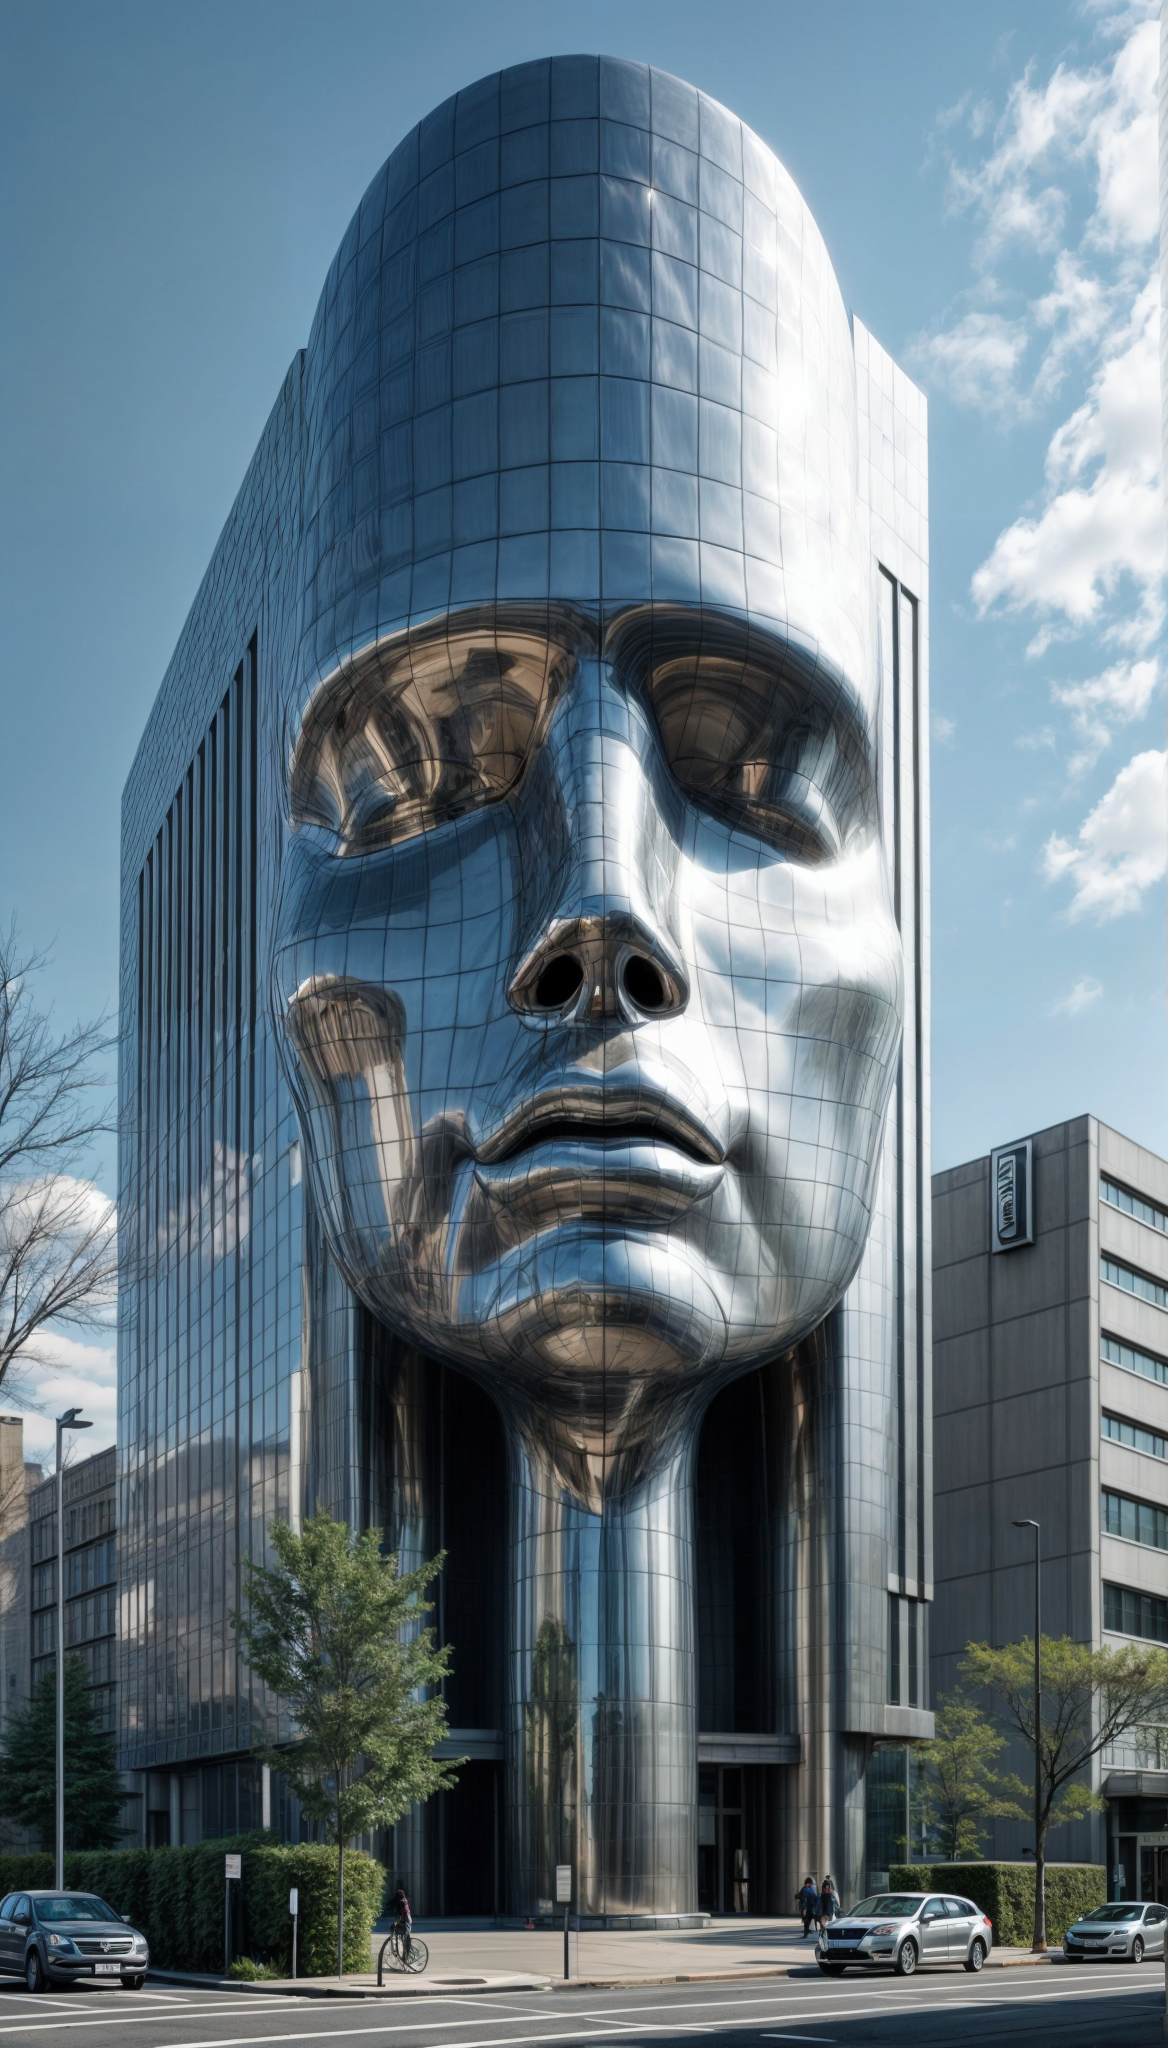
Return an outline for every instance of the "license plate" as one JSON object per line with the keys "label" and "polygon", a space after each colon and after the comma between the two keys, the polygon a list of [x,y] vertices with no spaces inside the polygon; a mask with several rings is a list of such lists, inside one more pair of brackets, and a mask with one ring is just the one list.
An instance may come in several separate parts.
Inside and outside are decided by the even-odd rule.
{"label": "license plate", "polygon": [[95,1974],[103,1974],[120,1975],[122,1967],[120,1962],[112,1961],[98,1961],[94,1965]]}

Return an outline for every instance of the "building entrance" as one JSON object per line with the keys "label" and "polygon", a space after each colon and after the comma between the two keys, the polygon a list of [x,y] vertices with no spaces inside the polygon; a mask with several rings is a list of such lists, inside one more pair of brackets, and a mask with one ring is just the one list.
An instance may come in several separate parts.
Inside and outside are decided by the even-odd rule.
{"label": "building entrance", "polygon": [[699,1910],[718,1914],[747,1913],[751,1910],[750,1889],[750,1860],[746,1826],[747,1816],[744,1795],[744,1768],[703,1764],[699,1769],[698,1856]]}
{"label": "building entrance", "polygon": [[1168,1903],[1168,1833],[1138,1837],[1139,1873],[1139,1896],[1142,1901],[1152,1900],[1158,1903]]}

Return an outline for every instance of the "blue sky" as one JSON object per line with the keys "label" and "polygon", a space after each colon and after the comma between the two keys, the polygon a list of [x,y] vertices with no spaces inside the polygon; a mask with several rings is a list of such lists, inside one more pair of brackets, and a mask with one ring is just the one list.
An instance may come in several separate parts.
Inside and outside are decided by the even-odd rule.
{"label": "blue sky", "polygon": [[[746,0],[413,6],[394,0],[201,0],[200,6],[10,0],[0,23],[0,388],[5,393],[0,441],[0,912],[16,911],[29,942],[56,946],[46,989],[63,1017],[116,1006],[119,801],[139,732],[202,572],[292,353],[304,342],[327,265],[365,184],[404,131],[430,106],[488,69],[550,51],[589,48],[649,60],[695,81],[750,121],[788,165],[823,229],[846,299],[930,393],[932,502],[934,1151],[939,1167],[1087,1109],[1168,1153],[1164,916],[1165,766],[1155,260],[1155,28],[1151,6],[987,0],[975,8],[905,0]],[[108,1352],[74,1344],[62,1362],[92,1388],[110,1381]]]}

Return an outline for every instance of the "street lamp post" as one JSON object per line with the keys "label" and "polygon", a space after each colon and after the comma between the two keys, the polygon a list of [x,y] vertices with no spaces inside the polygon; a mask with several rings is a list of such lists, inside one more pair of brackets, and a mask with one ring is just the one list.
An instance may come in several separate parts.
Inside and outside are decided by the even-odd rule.
{"label": "street lamp post", "polygon": [[93,1426],[90,1421],[82,1419],[80,1409],[69,1409],[56,1422],[57,1589],[56,1726],[55,1845],[55,1889],[64,1889],[64,1663],[65,1659],[63,1501],[63,1437],[65,1429],[80,1430]]}
{"label": "street lamp post", "polygon": [[1035,1535],[1034,1709],[1035,1754],[1035,1810],[1034,1814],[1036,1875],[1035,1931],[1033,1947],[1036,1952],[1046,1952],[1044,1864],[1039,1855],[1039,1836],[1042,1793],[1041,1714],[1041,1582],[1040,1523],[1034,1519],[1014,1519],[1014,1526],[1033,1528]]}

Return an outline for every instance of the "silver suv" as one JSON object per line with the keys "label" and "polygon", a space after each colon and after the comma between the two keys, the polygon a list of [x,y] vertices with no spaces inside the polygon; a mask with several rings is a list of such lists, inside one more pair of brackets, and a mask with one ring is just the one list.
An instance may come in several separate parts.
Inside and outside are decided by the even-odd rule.
{"label": "silver suv", "polygon": [[826,1926],[816,1947],[817,1962],[824,1974],[839,1975],[850,1964],[890,1967],[902,1976],[911,1976],[921,1964],[959,1963],[972,1974],[981,1971],[992,1944],[992,1924],[981,1909],[968,1900],[954,1896],[891,1891],[865,1899],[848,1914]]}
{"label": "silver suv", "polygon": [[0,1971],[22,1976],[30,1993],[86,1978],[110,1982],[129,1989],[141,1989],[149,1966],[148,1940],[100,1897],[82,1892],[32,1890],[8,1894],[0,1903]]}

